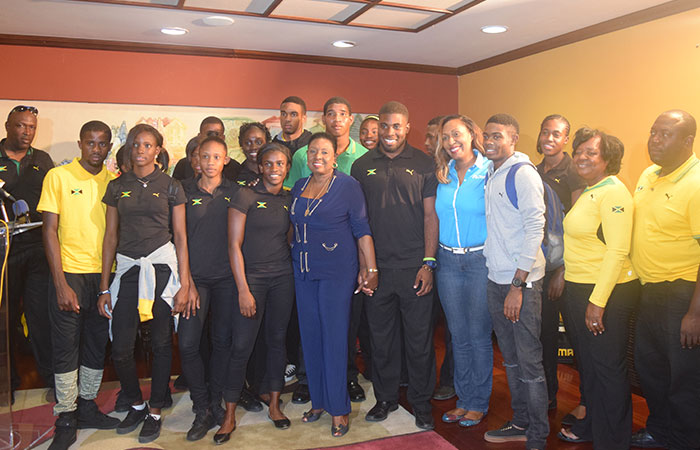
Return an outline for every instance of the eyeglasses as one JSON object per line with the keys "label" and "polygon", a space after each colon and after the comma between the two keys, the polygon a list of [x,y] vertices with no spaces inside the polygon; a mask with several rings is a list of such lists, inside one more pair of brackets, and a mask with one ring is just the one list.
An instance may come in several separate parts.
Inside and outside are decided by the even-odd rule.
{"label": "eyeglasses", "polygon": [[28,111],[34,115],[37,116],[39,111],[36,107],[23,105],[18,105],[13,108],[8,115],[8,120],[10,115],[16,112],[21,112]]}

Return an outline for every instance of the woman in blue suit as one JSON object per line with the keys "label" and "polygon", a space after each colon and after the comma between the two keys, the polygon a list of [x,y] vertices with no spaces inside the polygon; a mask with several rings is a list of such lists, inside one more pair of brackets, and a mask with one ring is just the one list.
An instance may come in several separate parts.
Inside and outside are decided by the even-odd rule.
{"label": "woman in blue suit", "polygon": [[316,422],[325,410],[332,416],[332,436],[342,437],[349,429],[348,415],[351,409],[347,388],[347,344],[351,302],[355,281],[359,284],[356,291],[362,290],[370,296],[377,289],[378,274],[363,192],[355,179],[336,170],[337,145],[334,137],[326,133],[316,133],[309,140],[307,155],[311,176],[298,180],[292,190],[292,203],[290,215],[294,230],[292,253],[300,330],[313,409],[304,414],[302,422]]}

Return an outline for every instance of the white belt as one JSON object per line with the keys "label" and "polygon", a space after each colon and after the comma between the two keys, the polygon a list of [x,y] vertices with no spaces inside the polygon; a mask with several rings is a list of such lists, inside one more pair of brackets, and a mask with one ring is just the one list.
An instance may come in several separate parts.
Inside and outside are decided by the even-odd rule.
{"label": "white belt", "polygon": [[462,248],[455,248],[444,245],[440,242],[439,246],[443,249],[453,253],[454,254],[464,254],[478,251],[483,250],[484,246],[484,245],[472,247]]}

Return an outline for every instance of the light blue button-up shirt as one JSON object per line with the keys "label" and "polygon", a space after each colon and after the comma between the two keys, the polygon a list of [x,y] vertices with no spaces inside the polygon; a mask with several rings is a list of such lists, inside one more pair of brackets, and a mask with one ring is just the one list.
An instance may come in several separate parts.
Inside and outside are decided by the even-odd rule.
{"label": "light blue button-up shirt", "polygon": [[440,183],[437,188],[436,209],[439,220],[439,240],[443,245],[460,248],[482,246],[486,239],[486,228],[484,190],[485,177],[491,162],[477,151],[473,150],[477,158],[475,162],[467,171],[460,186],[454,160],[449,162],[448,184]]}

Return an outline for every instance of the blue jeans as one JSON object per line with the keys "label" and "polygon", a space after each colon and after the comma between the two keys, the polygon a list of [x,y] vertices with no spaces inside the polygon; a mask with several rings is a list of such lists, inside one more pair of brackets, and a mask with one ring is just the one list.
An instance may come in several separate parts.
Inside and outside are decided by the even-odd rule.
{"label": "blue jeans", "polygon": [[452,346],[454,358],[454,386],[458,396],[457,407],[466,410],[487,413],[492,389],[493,348],[491,340],[492,323],[486,296],[487,276],[487,269],[482,251],[463,254],[456,254],[440,248],[437,257],[439,263],[437,273],[437,284],[441,302],[452,338]]}
{"label": "blue jeans", "polygon": [[542,346],[540,341],[542,280],[534,281],[531,288],[523,288],[522,303],[519,320],[513,323],[504,316],[504,301],[511,287],[510,285],[500,285],[489,280],[487,287],[488,304],[500,350],[502,354],[511,396],[511,406],[513,410],[512,422],[515,426],[526,429],[527,442],[525,447],[540,449],[544,448],[549,430],[548,413],[548,396],[542,361]]}

